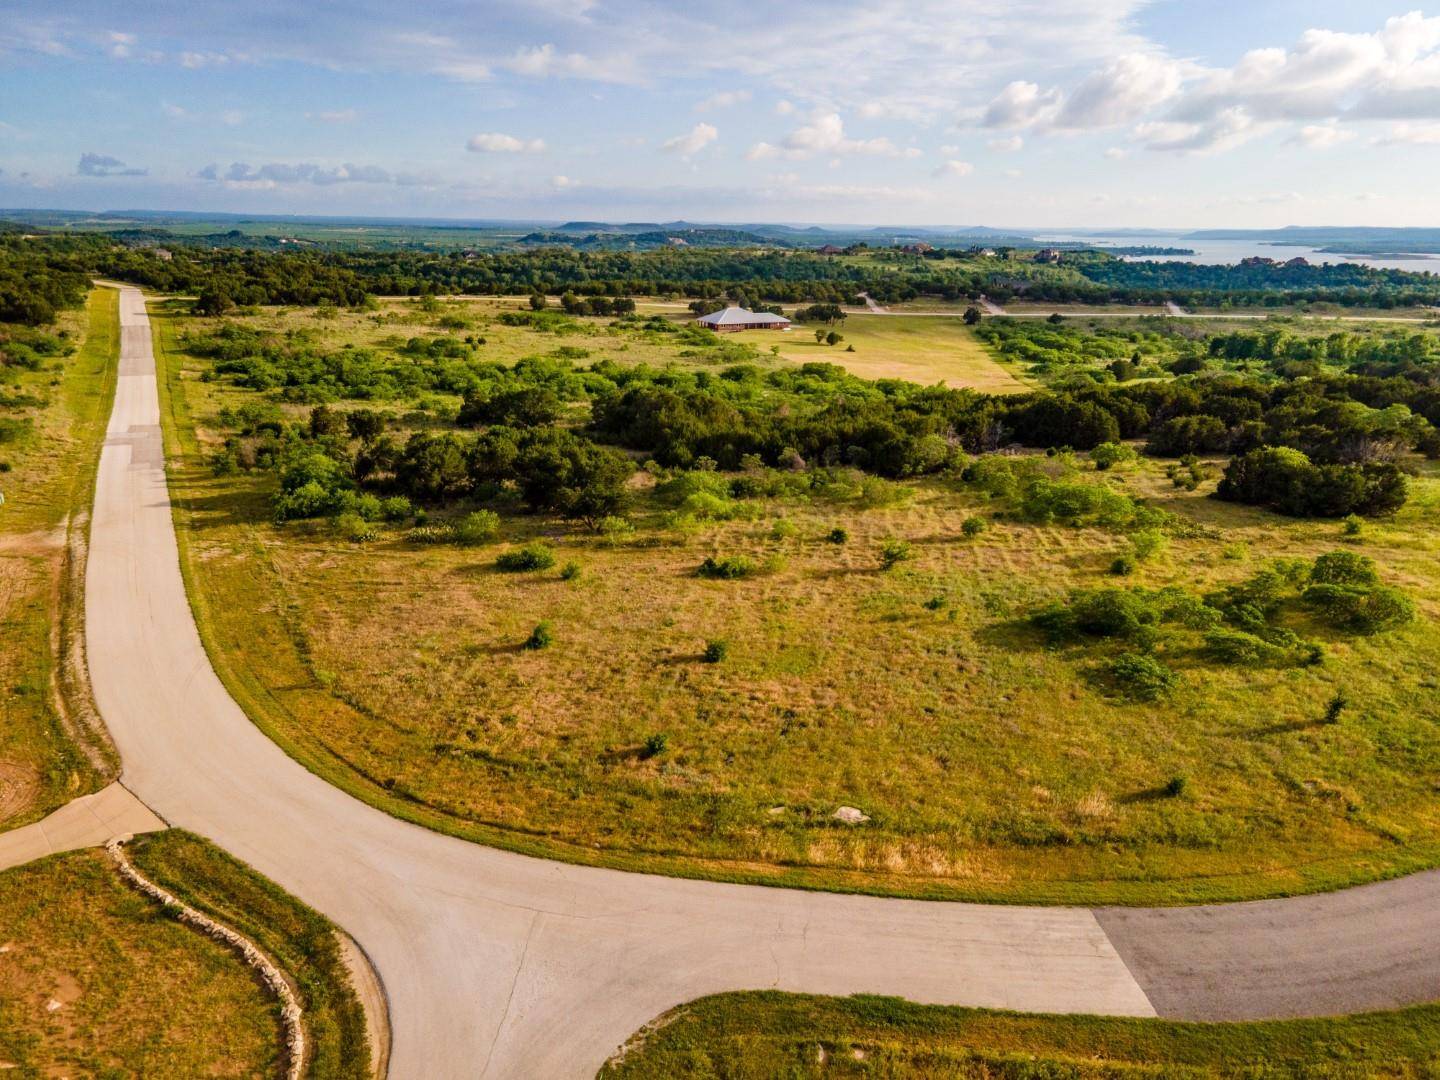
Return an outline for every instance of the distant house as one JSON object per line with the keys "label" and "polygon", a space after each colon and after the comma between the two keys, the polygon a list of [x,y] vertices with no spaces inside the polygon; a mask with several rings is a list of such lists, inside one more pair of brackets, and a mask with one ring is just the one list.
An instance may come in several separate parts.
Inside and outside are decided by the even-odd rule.
{"label": "distant house", "polygon": [[921,255],[934,250],[933,246],[928,243],[922,242],[917,242],[905,245],[901,249],[903,253],[917,255]]}
{"label": "distant house", "polygon": [[826,244],[817,249],[817,253],[824,255],[838,255],[843,254],[844,249],[838,246],[831,244]]}
{"label": "distant house", "polygon": [[1038,253],[1037,257],[1039,261],[1054,263],[1059,263],[1062,258],[1062,250],[1052,247],[1041,249]]}
{"label": "distant house", "polygon": [[789,328],[791,321],[781,316],[765,312],[754,312],[734,305],[701,317],[696,322],[717,332],[729,332],[753,329],[765,329],[784,330]]}

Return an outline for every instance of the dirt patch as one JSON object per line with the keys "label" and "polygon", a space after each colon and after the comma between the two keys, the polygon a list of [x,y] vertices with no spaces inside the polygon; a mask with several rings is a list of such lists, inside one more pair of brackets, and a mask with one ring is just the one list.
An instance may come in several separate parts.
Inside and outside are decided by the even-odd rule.
{"label": "dirt patch", "polygon": [[39,794],[41,777],[37,771],[28,766],[0,761],[0,824],[19,816],[32,806]]}
{"label": "dirt patch", "polygon": [[52,554],[62,550],[66,543],[66,530],[63,525],[54,529],[0,535],[0,555],[11,556],[19,556]]}
{"label": "dirt patch", "polygon": [[387,1002],[377,972],[360,946],[344,932],[337,932],[342,958],[349,975],[351,983],[364,1011],[369,1038],[372,1077],[386,1077],[388,1070],[391,1035]]}

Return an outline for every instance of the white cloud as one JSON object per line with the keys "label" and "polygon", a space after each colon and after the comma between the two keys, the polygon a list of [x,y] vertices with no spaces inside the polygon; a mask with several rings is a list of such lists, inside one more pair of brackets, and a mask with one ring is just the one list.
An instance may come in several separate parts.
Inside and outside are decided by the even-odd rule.
{"label": "white cloud", "polygon": [[974,173],[974,166],[968,162],[952,159],[944,162],[934,170],[933,175],[939,178],[957,177],[965,177]]}
{"label": "white cloud", "polygon": [[916,148],[899,148],[887,136],[858,140],[847,137],[841,117],[838,113],[821,110],[812,114],[809,122],[789,133],[779,145],[763,142],[755,143],[746,155],[753,160],[781,156],[802,160],[817,155],[864,155],[890,157],[920,157],[922,152]]}
{"label": "white cloud", "polygon": [[551,178],[551,186],[560,191],[578,186],[579,182],[565,175],[556,175]]}
{"label": "white cloud", "polygon": [[537,138],[527,140],[503,133],[476,133],[466,143],[468,151],[480,153],[520,153],[535,154],[543,152],[546,148],[545,140]]}
{"label": "white cloud", "polygon": [[1061,96],[1058,90],[1042,91],[1038,84],[1018,79],[1010,83],[990,101],[981,118],[982,126],[994,128],[1020,128],[1029,127],[1050,119],[1059,107]]}
{"label": "white cloud", "polygon": [[1113,146],[1108,148],[1104,151],[1104,158],[1111,160],[1123,160],[1129,156],[1130,151],[1122,147]]}
{"label": "white cloud", "polygon": [[1232,148],[1262,133],[1263,129],[1243,107],[1233,106],[1202,122],[1176,121],[1158,121],[1141,124],[1135,130],[1135,135],[1147,149],[1158,151],[1179,151],[1191,153],[1209,153]]}
{"label": "white cloud", "polygon": [[223,183],[230,187],[268,189],[282,185],[305,184],[324,186],[347,184],[418,186],[433,186],[439,182],[436,177],[414,173],[397,173],[378,166],[349,163],[332,166],[323,166],[312,163],[271,163],[255,166],[242,162],[234,162],[223,171],[216,164],[207,165],[194,174],[198,179]]}
{"label": "white cloud", "polygon": [[563,53],[552,44],[548,43],[543,45],[518,49],[502,66],[515,73],[535,78],[564,77],[615,83],[635,83],[641,82],[633,55],[622,50],[608,50],[599,57],[577,52]]}
{"label": "white cloud", "polygon": [[1390,146],[1417,145],[1433,145],[1440,144],[1440,123],[1418,123],[1402,122],[1391,125],[1385,134],[1374,140],[1375,145]]}
{"label": "white cloud", "polygon": [[690,131],[665,141],[662,146],[664,150],[681,154],[688,157],[697,153],[718,138],[718,129],[710,124],[702,122],[696,124]]}
{"label": "white cloud", "polygon": [[1334,121],[1324,123],[1303,125],[1289,141],[1313,149],[1328,149],[1352,140],[1355,133],[1341,128]]}
{"label": "white cloud", "polygon": [[1057,127],[1075,129],[1101,128],[1131,123],[1174,96],[1180,90],[1182,78],[1180,66],[1166,58],[1144,53],[1136,53],[1120,57],[1088,77],[1068,96],[1054,121]]}
{"label": "white cloud", "polygon": [[115,31],[111,31],[106,34],[106,51],[112,58],[121,59],[128,58],[137,39],[134,34]]}
{"label": "white cloud", "polygon": [[693,107],[696,112],[703,112],[718,109],[729,108],[750,101],[752,97],[752,91],[743,89],[717,92],[702,100]]}
{"label": "white cloud", "polygon": [[1024,147],[1024,139],[1018,135],[990,140],[987,145],[992,152],[1007,153],[1016,152]]}
{"label": "white cloud", "polygon": [[783,99],[776,103],[774,110],[777,115],[784,116],[788,116],[795,113],[796,109],[791,101]]}

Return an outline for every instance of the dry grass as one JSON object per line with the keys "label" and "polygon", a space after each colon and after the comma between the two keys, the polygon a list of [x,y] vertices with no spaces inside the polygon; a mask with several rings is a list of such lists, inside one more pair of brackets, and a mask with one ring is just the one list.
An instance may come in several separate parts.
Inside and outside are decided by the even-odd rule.
{"label": "dry grass", "polygon": [[[1426,620],[1389,637],[1329,641],[1327,663],[1316,669],[1232,669],[1189,663],[1179,693],[1161,706],[1110,701],[1084,682],[1085,656],[1049,650],[1011,622],[1069,587],[1101,585],[1125,538],[1100,530],[996,522],[977,541],[962,538],[961,521],[994,510],[964,489],[926,481],[901,505],[872,509],[815,500],[755,500],[751,519],[711,524],[695,535],[666,532],[642,494],[637,541],[616,548],[555,521],[510,515],[500,545],[482,549],[410,546],[394,531],[367,545],[347,544],[322,526],[270,526],[265,477],[210,478],[192,454],[173,475],[194,603],[222,675],[283,745],[338,782],[411,817],[535,850],[684,870],[921,893],[1016,899],[1163,899],[1255,895],[1334,885],[1431,862],[1440,843],[1435,690],[1438,542],[1429,528],[1440,480],[1419,480],[1412,504],[1392,523],[1372,527],[1362,549],[1420,602]],[[1175,512],[1217,530],[1216,538],[1180,540],[1132,581],[1198,587],[1245,577],[1272,555],[1315,555],[1340,545],[1339,526],[1292,521],[1175,490],[1149,462],[1117,479]],[[169,356],[171,425],[192,449],[194,424],[237,390],[178,375],[186,360]],[[495,572],[497,551],[541,536],[584,569],[580,578]],[[776,572],[740,582],[702,581],[693,571],[708,554],[784,558]],[[879,571],[878,548],[890,536],[909,540],[917,556],[890,573]],[[1356,704],[1343,725],[1314,724],[1338,687]],[[555,645],[540,652],[519,647],[540,620],[553,624]],[[872,820],[854,829],[830,820],[837,805],[859,806]],[[1183,798],[1155,794],[1174,775],[1190,780]],[[703,663],[706,642],[729,642],[723,663]],[[844,547],[822,539],[837,524],[851,533]],[[792,538],[771,538],[777,518],[795,526]],[[646,739],[664,733],[664,753],[646,754]]]}
{"label": "dry grass", "polygon": [[240,960],[225,947],[165,916],[153,903],[125,886],[103,853],[88,850],[49,859],[0,874],[0,1068],[15,1069],[18,1076],[254,1077],[275,1072],[279,1045],[277,1024],[271,1003]]}
{"label": "dry grass", "polygon": [[118,304],[115,290],[96,289],[85,312],[63,314],[60,327],[82,345],[73,356],[56,359],[39,372],[6,371],[6,389],[39,397],[45,404],[27,410],[34,423],[34,433],[21,444],[0,447],[0,459],[12,465],[0,478],[5,504],[0,509],[0,714],[0,768],[31,777],[25,801],[0,799],[0,828],[14,827],[43,815],[65,800],[98,787],[98,773],[67,735],[57,711],[54,675],[58,661],[58,622],[65,597],[63,576],[67,518],[74,512],[87,513],[94,469],[111,398],[118,345]]}

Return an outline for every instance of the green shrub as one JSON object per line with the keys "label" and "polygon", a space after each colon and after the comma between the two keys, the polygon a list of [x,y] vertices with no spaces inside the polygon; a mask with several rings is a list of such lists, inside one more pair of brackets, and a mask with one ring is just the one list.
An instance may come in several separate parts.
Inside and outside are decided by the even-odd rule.
{"label": "green shrub", "polygon": [[1364,528],[1364,519],[1357,515],[1352,513],[1342,520],[1342,535],[1349,537],[1359,537],[1363,534]]}
{"label": "green shrub", "polygon": [[1098,445],[1090,451],[1090,456],[1097,470],[1106,471],[1117,465],[1134,461],[1138,456],[1133,449],[1121,443],[1107,442]]}
{"label": "green shrub", "polygon": [[403,496],[392,496],[381,500],[381,513],[384,520],[394,523],[405,521],[413,515],[413,507],[409,500]]}
{"label": "green shrub", "polygon": [[726,580],[740,579],[753,575],[756,569],[754,561],[745,556],[729,556],[718,559],[708,555],[697,570],[698,576],[709,579]]}
{"label": "green shrub", "polygon": [[968,538],[974,538],[984,533],[988,527],[986,520],[978,516],[971,516],[964,519],[961,525],[962,535]]}
{"label": "green shrub", "polygon": [[1168,541],[1164,534],[1156,529],[1139,530],[1130,535],[1130,539],[1134,556],[1138,561],[1147,561],[1163,554],[1168,546]]}
{"label": "green shrub", "polygon": [[728,643],[718,639],[707,642],[703,654],[703,659],[708,663],[720,663],[727,658],[729,651]]}
{"label": "green shrub", "polygon": [[837,545],[843,545],[847,543],[849,538],[848,531],[842,527],[835,527],[827,535],[826,539],[829,543]]}
{"label": "green shrub", "polygon": [[1118,576],[1127,576],[1134,573],[1137,567],[1137,562],[1134,556],[1127,554],[1122,554],[1114,559],[1110,566],[1110,574]]}
{"label": "green shrub", "polygon": [[1136,701],[1153,701],[1168,695],[1180,681],[1176,673],[1151,656],[1134,653],[1124,653],[1103,665],[1102,674],[1114,689],[1123,696]]}
{"label": "green shrub", "polygon": [[603,518],[599,523],[598,532],[606,544],[614,546],[631,540],[635,535],[636,529],[633,523],[627,518],[612,515]]}
{"label": "green shrub", "polygon": [[493,541],[499,533],[500,519],[495,512],[487,510],[478,510],[467,514],[454,523],[452,530],[454,542],[466,546],[479,546]]}
{"label": "green shrub", "polygon": [[1376,585],[1379,580],[1374,561],[1366,556],[1348,551],[1336,551],[1316,557],[1309,579],[1314,584],[1327,584],[1362,587]]}
{"label": "green shrub", "polygon": [[1175,775],[1163,786],[1163,792],[1167,797],[1174,798],[1182,796],[1188,788],[1188,779],[1182,775]]}
{"label": "green shrub", "polygon": [[519,548],[504,552],[496,559],[496,568],[505,572],[523,572],[549,569],[556,562],[553,550],[547,545],[540,543],[532,543]]}
{"label": "green shrub", "polygon": [[798,527],[792,522],[785,519],[777,519],[772,525],[770,533],[771,538],[778,541],[788,539],[796,535]]}
{"label": "green shrub", "polygon": [[887,571],[892,569],[900,563],[913,559],[913,551],[909,543],[897,538],[889,538],[882,543],[880,554],[880,561],[882,569]]}
{"label": "green shrub", "polygon": [[340,514],[334,521],[334,528],[337,534],[350,542],[359,543],[366,543],[374,540],[379,536],[378,531],[372,523],[357,513],[351,511]]}
{"label": "green shrub", "polygon": [[664,733],[655,733],[648,736],[642,745],[641,757],[648,760],[662,754],[668,748],[668,736]]}
{"label": "green shrub", "polygon": [[1395,588],[1378,585],[1368,589],[1332,584],[1316,584],[1305,590],[1303,600],[1325,621],[1336,628],[1367,635],[1398,627],[1412,621],[1415,615],[1415,607],[1410,598]]}
{"label": "green shrub", "polygon": [[533,651],[548,648],[553,642],[553,635],[551,625],[548,621],[542,621],[535,626],[529,636],[523,644],[524,649]]}
{"label": "green shrub", "polygon": [[578,562],[570,561],[562,567],[559,575],[562,580],[571,581],[578,579],[582,573],[582,568]]}
{"label": "green shrub", "polygon": [[1204,652],[1210,659],[1227,664],[1253,666],[1278,663],[1286,658],[1284,650],[1256,635],[1242,631],[1225,629],[1217,629],[1206,633],[1204,640]]}
{"label": "green shrub", "polygon": [[1323,718],[1323,723],[1328,724],[1338,723],[1349,702],[1343,692],[1337,691],[1327,704]]}

